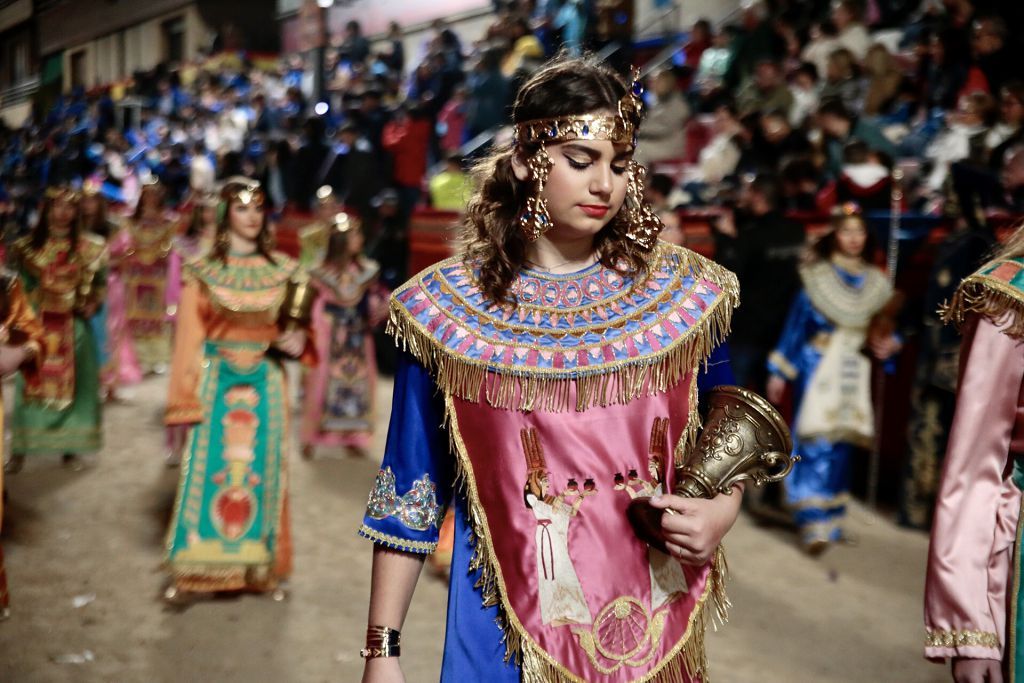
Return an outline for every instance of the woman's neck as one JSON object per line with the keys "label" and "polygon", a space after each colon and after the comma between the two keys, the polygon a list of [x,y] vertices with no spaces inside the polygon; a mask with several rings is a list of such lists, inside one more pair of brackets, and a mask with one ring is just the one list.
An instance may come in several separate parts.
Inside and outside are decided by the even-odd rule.
{"label": "woman's neck", "polygon": [[836,252],[831,255],[831,260],[833,264],[846,271],[852,273],[858,273],[863,270],[865,263],[862,257],[856,256],[851,256],[840,252]]}
{"label": "woman's neck", "polygon": [[571,273],[590,266],[598,260],[598,256],[595,250],[593,235],[577,239],[557,242],[543,236],[527,246],[526,253],[527,264],[545,272],[556,274]]}
{"label": "woman's neck", "polygon": [[62,238],[70,236],[70,225],[51,224],[48,229],[49,235],[52,237]]}
{"label": "woman's neck", "polygon": [[244,256],[251,255],[257,252],[257,242],[253,240],[244,237],[231,231],[229,239],[230,251],[233,255]]}

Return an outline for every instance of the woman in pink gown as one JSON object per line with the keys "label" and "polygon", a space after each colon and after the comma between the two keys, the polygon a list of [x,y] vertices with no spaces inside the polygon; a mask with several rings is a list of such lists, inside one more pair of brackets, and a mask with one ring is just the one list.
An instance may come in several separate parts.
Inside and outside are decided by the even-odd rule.
{"label": "woman in pink gown", "polygon": [[304,418],[301,435],[303,457],[310,458],[316,446],[351,448],[361,453],[369,447],[372,435],[377,371],[373,341],[372,329],[386,318],[388,293],[379,282],[379,264],[363,255],[364,240],[359,222],[345,214],[338,214],[329,238],[327,255],[322,265],[310,271],[311,281],[318,291],[318,298],[314,305],[312,323],[315,344],[322,352],[322,361],[306,376]]}

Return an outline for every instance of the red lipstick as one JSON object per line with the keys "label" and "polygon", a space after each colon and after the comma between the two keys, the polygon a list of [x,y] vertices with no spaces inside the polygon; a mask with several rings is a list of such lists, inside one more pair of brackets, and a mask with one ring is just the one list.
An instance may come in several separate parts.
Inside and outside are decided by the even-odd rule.
{"label": "red lipstick", "polygon": [[609,207],[605,205],[579,205],[583,212],[590,217],[595,218],[600,218],[605,216],[609,209]]}

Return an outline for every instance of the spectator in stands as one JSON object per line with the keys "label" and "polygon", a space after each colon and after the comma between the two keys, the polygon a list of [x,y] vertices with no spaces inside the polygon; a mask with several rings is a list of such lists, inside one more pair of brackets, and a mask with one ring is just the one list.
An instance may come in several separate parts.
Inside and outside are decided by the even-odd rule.
{"label": "spectator in stands", "polygon": [[949,114],[946,127],[932,142],[925,151],[925,155],[931,162],[932,168],[925,182],[924,188],[926,192],[935,195],[941,192],[949,173],[950,165],[955,162],[968,159],[977,164],[983,164],[987,158],[985,142],[990,126],[994,123],[995,105],[993,98],[984,92],[977,91],[961,98],[956,111]]}
{"label": "spectator in stands", "polygon": [[827,70],[829,56],[836,50],[842,47],[837,38],[836,26],[830,21],[824,21],[812,25],[810,29],[810,39],[801,52],[801,59],[814,65],[818,74],[824,74]]}
{"label": "spectator in stands", "polygon": [[930,108],[939,107],[945,109],[954,108],[967,76],[966,55],[962,60],[955,49],[957,33],[953,28],[928,36],[928,50],[919,65],[917,80],[921,87],[926,106]]}
{"label": "spectator in stands", "polygon": [[788,116],[793,104],[793,97],[786,83],[780,62],[770,59],[762,59],[757,63],[752,77],[748,83],[741,88],[737,96],[737,109],[741,117],[754,113],[772,110],[781,110]]}
{"label": "spectator in stands", "polygon": [[685,127],[690,115],[690,109],[679,88],[674,72],[669,68],[657,73],[653,79],[650,92],[653,96],[653,100],[647,112],[643,126],[638,134],[638,142],[634,157],[640,163],[648,166],[659,161],[682,159],[685,155]]}
{"label": "spectator in stands", "polygon": [[702,54],[697,71],[695,82],[696,89],[702,96],[706,97],[721,87],[734,55],[734,47],[742,31],[738,26],[730,24],[726,26],[712,38],[712,46],[706,49]]}
{"label": "spectator in stands", "polygon": [[845,48],[841,48],[832,52],[828,58],[824,81],[820,93],[821,100],[840,99],[850,112],[859,112],[863,101],[863,87],[852,52]]}
{"label": "spectator in stands", "polygon": [[847,143],[855,139],[865,142],[872,151],[884,153],[891,161],[897,157],[898,149],[883,133],[879,125],[868,120],[858,117],[850,112],[840,100],[824,100],[818,111],[817,120],[825,139],[827,173],[832,179],[839,178],[843,161],[843,151]]}
{"label": "spectator in stands", "polygon": [[[744,306],[735,313],[729,342],[733,368],[738,384],[763,392],[767,373],[767,357],[780,334],[792,299],[799,288],[797,267],[804,249],[805,232],[802,224],[786,217],[780,211],[780,187],[773,174],[761,174],[743,185],[735,212],[728,210],[713,224],[717,261],[734,272],[738,276]],[[772,282],[772,287],[764,287],[765,282]]]}
{"label": "spectator in stands", "polygon": [[708,49],[712,47],[713,39],[712,41],[713,31],[710,21],[704,18],[700,18],[693,25],[690,32],[689,39],[683,47],[684,63],[694,70],[700,63],[704,52]]}
{"label": "spectator in stands", "polygon": [[427,166],[427,158],[431,132],[431,124],[422,106],[407,107],[398,108],[394,119],[384,126],[382,143],[384,148],[393,158],[393,178],[395,187],[399,194],[401,214],[404,219],[408,219],[420,196]]}
{"label": "spectator in stands", "polygon": [[303,139],[293,158],[291,173],[296,203],[301,209],[306,210],[310,208],[316,189],[322,185],[322,180],[326,174],[325,161],[330,151],[324,140],[324,124],[322,119],[314,116],[306,119],[302,127]]}
{"label": "spectator in stands", "polygon": [[430,203],[432,207],[439,210],[454,211],[462,212],[471,193],[471,186],[468,178],[463,168],[463,158],[458,152],[451,153],[446,157],[444,169],[432,177],[429,182]]}
{"label": "spectator in stands", "polygon": [[534,34],[527,19],[523,17],[515,17],[511,23],[508,35],[511,44],[511,48],[502,60],[501,71],[506,78],[512,79],[523,71],[534,68],[544,57],[544,49],[538,38]]}
{"label": "spectator in stands", "polygon": [[866,116],[877,116],[887,113],[891,110],[898,95],[903,81],[903,76],[893,56],[883,44],[877,43],[869,48],[864,61],[864,72],[866,83],[862,112]]}
{"label": "spectator in stands", "polygon": [[455,89],[452,96],[438,114],[437,125],[437,133],[440,138],[439,147],[442,153],[448,153],[459,149],[466,140],[466,109],[468,90],[463,84]]}
{"label": "spectator in stands", "polygon": [[891,188],[890,177],[891,171],[877,153],[871,151],[867,144],[860,140],[855,139],[847,144],[844,150],[843,164],[837,186],[837,199],[839,203],[855,202],[863,211],[880,211],[889,208],[891,200],[890,193]]}
{"label": "spectator in stands", "polygon": [[789,88],[793,98],[793,105],[790,111],[790,124],[795,127],[803,127],[808,118],[817,111],[820,100],[819,78],[817,69],[812,62],[804,62],[792,72]]}
{"label": "spectator in stands", "polygon": [[1001,18],[993,16],[979,19],[973,24],[971,36],[971,53],[972,61],[962,93],[969,93],[975,90],[983,90],[994,95],[999,93],[1004,83],[1015,76],[1015,70],[1019,69],[1019,63],[1015,63],[1015,57],[1006,46],[1006,24]]}
{"label": "spectator in stands", "polygon": [[1016,146],[1007,151],[1001,175],[1003,193],[1001,208],[1011,215],[1019,215],[1024,214],[1024,146]]}
{"label": "spectator in stands", "polygon": [[324,178],[324,183],[332,188],[335,196],[347,207],[354,208],[362,219],[368,215],[372,200],[383,187],[378,157],[369,141],[361,135],[359,129],[352,123],[346,123],[339,128],[336,134],[336,143],[324,164],[328,169]]}
{"label": "spectator in stands", "polygon": [[785,45],[783,40],[767,17],[767,6],[764,0],[744,0],[742,7],[742,22],[743,32],[734,46],[734,54],[724,78],[724,83],[727,88],[734,89],[743,84],[752,74],[756,65],[763,59],[778,60],[782,59],[785,53]]}
{"label": "spectator in stands", "polygon": [[189,163],[189,186],[193,196],[202,196],[214,192],[216,176],[213,164],[202,141],[193,142],[191,150],[191,159]]}
{"label": "spectator in stands", "polygon": [[752,168],[765,172],[774,172],[780,169],[784,160],[795,157],[812,157],[813,148],[804,131],[792,127],[786,112],[780,109],[767,110],[760,118],[757,134],[747,156],[751,164],[743,163],[744,168]]}
{"label": "spectator in stands", "polygon": [[653,173],[648,178],[644,196],[663,223],[665,227],[659,235],[659,239],[680,246],[685,246],[685,235],[681,227],[679,216],[676,211],[677,202],[682,203],[671,176],[659,173]]}
{"label": "spectator in stands", "polygon": [[500,70],[500,53],[494,49],[486,49],[481,55],[470,76],[467,83],[469,91],[466,108],[466,123],[468,137],[473,137],[486,130],[502,125],[508,120],[507,109],[511,96],[509,83]]}
{"label": "spectator in stands", "polygon": [[404,72],[405,62],[405,52],[403,38],[403,32],[399,24],[395,20],[388,23],[388,29],[386,38],[388,46],[382,55],[382,58],[387,67],[399,75]]}
{"label": "spectator in stands", "polygon": [[282,139],[269,143],[262,174],[258,177],[262,187],[266,189],[267,197],[275,211],[279,212],[283,210],[292,196],[289,172],[291,163],[292,151],[287,141]]}
{"label": "spectator in stands", "polygon": [[707,145],[700,152],[697,167],[688,182],[687,189],[698,200],[706,200],[709,191],[735,172],[741,156],[741,150],[737,140],[742,131],[742,126],[738,118],[735,106],[728,102],[722,102],[716,107],[712,124],[714,135]]}
{"label": "spectator in stands", "polygon": [[840,45],[850,51],[857,62],[862,61],[865,57],[872,41],[866,28],[862,22],[863,14],[863,7],[859,0],[838,0],[833,7],[831,18],[837,30],[837,39]]}
{"label": "spectator in stands", "polygon": [[338,57],[341,62],[352,64],[364,63],[370,53],[370,45],[368,39],[362,35],[362,29],[360,23],[355,20],[350,20],[345,26],[342,42],[337,51]]}

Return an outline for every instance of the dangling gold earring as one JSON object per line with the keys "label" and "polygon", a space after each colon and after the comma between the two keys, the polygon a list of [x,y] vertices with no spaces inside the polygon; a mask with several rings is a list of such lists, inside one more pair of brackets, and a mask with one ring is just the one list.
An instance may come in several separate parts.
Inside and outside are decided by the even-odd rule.
{"label": "dangling gold earring", "polygon": [[553,226],[548,212],[546,199],[541,196],[548,177],[548,173],[553,166],[553,162],[547,153],[545,145],[541,144],[540,149],[526,161],[534,186],[533,194],[528,198],[523,212],[519,218],[519,225],[529,243],[535,241]]}
{"label": "dangling gold earring", "polygon": [[632,160],[628,165],[628,177],[626,203],[626,220],[627,224],[626,237],[633,241],[645,251],[649,251],[656,245],[658,234],[664,229],[664,224],[652,208],[643,198],[646,174],[646,168],[638,162]]}
{"label": "dangling gold earring", "polygon": [[218,251],[225,253],[230,249],[230,240],[229,229],[221,229],[216,236],[216,244]]}
{"label": "dangling gold earring", "polygon": [[275,247],[275,239],[269,227],[264,227],[261,231],[258,237],[258,245],[260,250],[265,254],[269,254]]}

